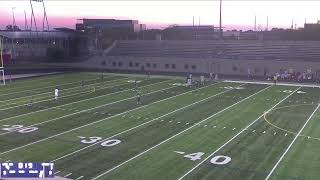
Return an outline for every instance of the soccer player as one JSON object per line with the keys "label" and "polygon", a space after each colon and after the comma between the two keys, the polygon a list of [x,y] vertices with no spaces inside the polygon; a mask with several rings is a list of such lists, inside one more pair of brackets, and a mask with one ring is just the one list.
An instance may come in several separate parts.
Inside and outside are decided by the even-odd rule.
{"label": "soccer player", "polygon": [[134,83],[135,88],[137,88],[137,80],[135,80]]}
{"label": "soccer player", "polygon": [[274,84],[275,86],[277,83],[278,76],[276,75],[275,74],[273,78]]}
{"label": "soccer player", "polygon": [[137,104],[141,104],[141,95],[139,91],[137,99]]}
{"label": "soccer player", "polygon": [[204,85],[204,76],[202,76],[204,75],[200,76],[201,85]]}
{"label": "soccer player", "polygon": [[193,79],[189,78],[187,80],[187,85],[190,89],[192,86],[192,80]]}
{"label": "soccer player", "polygon": [[104,78],[104,74],[102,73],[101,73],[101,77],[100,78],[102,82]]}
{"label": "soccer player", "polygon": [[54,99],[57,100],[58,100],[59,94],[59,90],[57,86],[54,91]]}
{"label": "soccer player", "polygon": [[148,71],[147,76],[148,79],[150,79],[150,75],[151,75],[150,71]]}
{"label": "soccer player", "polygon": [[33,97],[32,95],[30,101],[27,105],[28,107],[32,107],[33,103]]}

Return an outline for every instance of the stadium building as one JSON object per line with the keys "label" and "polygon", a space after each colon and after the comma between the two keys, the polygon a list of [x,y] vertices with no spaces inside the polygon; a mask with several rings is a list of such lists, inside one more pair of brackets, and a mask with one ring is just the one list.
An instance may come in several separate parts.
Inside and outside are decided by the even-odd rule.
{"label": "stadium building", "polygon": [[[4,40],[4,50],[3,50],[5,54],[10,54],[12,59],[24,59],[43,58],[49,56],[50,50],[53,48],[61,50],[65,57],[70,57],[76,55],[74,51],[75,51],[76,47],[82,46],[83,47],[87,46],[85,41],[80,41],[80,38],[72,31],[68,31],[64,29],[60,29],[60,31],[44,31],[40,32],[30,31],[18,31],[14,32],[8,31],[0,31],[0,35]],[[78,49],[83,49],[82,47]]]}
{"label": "stadium building", "polygon": [[84,22],[82,23],[77,23],[76,25],[76,29],[77,31],[88,32],[99,30],[115,30],[128,32],[140,32],[146,30],[146,25],[144,24],[138,24],[140,23],[136,20],[126,20],[106,19],[80,19]]}

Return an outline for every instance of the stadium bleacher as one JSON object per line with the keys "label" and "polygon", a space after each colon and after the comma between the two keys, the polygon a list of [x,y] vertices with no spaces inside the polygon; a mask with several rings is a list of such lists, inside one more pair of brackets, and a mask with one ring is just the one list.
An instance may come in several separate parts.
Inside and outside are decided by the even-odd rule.
{"label": "stadium bleacher", "polygon": [[297,60],[316,61],[320,61],[320,42],[304,41],[159,41],[137,40],[124,40],[118,42],[116,46],[108,53],[108,56],[122,56],[145,57],[175,57],[198,58],[219,58],[242,59],[252,60],[259,59],[270,59]]}

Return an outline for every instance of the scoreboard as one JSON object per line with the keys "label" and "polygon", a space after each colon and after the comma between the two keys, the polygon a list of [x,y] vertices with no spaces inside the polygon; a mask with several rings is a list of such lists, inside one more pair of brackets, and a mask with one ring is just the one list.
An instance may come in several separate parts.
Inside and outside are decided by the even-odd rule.
{"label": "scoreboard", "polygon": [[49,178],[54,177],[54,165],[53,163],[33,162],[7,162],[3,163],[0,163],[0,178]]}

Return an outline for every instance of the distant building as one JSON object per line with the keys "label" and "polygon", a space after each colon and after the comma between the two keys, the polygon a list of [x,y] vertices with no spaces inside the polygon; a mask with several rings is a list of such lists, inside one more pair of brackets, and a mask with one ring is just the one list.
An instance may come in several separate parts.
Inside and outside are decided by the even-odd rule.
{"label": "distant building", "polygon": [[241,31],[233,30],[231,31],[224,31],[223,34],[223,39],[237,40],[241,39],[240,38]]}
{"label": "distant building", "polygon": [[316,22],[318,23],[305,23],[304,26],[304,30],[309,31],[320,31],[320,21]]}
{"label": "distant building", "polygon": [[86,32],[90,32],[91,30],[95,31],[116,30],[131,32],[138,32],[146,30],[146,25],[144,24],[138,24],[140,23],[136,20],[126,20],[106,19],[80,19],[84,22],[82,23],[77,23],[76,26],[76,30],[79,31]]}
{"label": "distant building", "polygon": [[173,26],[165,29],[165,31],[170,32],[170,31],[172,32],[181,33],[185,35],[183,38],[185,39],[202,40],[209,40],[218,39],[219,37],[219,31],[216,27],[208,25],[203,25],[199,26]]}

